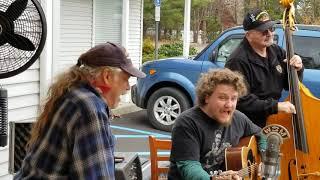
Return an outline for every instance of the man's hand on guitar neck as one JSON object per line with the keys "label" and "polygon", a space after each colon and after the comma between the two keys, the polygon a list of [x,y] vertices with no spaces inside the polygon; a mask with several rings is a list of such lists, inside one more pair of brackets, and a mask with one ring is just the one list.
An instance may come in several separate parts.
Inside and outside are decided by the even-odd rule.
{"label": "man's hand on guitar neck", "polygon": [[239,176],[237,171],[236,171],[228,170],[230,171],[225,171],[219,174],[220,175],[215,175],[211,177],[211,180],[241,180],[241,177]]}

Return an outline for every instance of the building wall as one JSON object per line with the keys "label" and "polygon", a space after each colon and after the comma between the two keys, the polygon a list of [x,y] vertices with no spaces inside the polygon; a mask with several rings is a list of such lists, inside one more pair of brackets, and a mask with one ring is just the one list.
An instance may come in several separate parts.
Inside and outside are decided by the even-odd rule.
{"label": "building wall", "polygon": [[[4,79],[0,79],[0,83],[8,92],[8,121],[26,121],[35,120],[37,116],[38,112],[39,104],[39,61],[36,62],[24,72],[12,77]],[[8,146],[4,147],[0,147],[0,179],[10,179],[10,176],[8,174],[8,165],[9,151]]]}
{"label": "building wall", "polygon": [[[143,27],[142,29],[143,23],[143,1],[139,0],[130,0],[129,3],[129,22],[128,26],[129,32],[128,31],[127,49],[131,58],[132,62],[137,68],[141,66],[142,60],[142,48],[143,44],[142,35]],[[125,96],[121,99],[123,103],[131,102],[131,96],[129,91]],[[137,80],[134,76],[129,79],[130,86],[136,84],[136,80]]]}
{"label": "building wall", "polygon": [[129,3],[129,8],[130,6],[129,13],[129,27],[128,44],[127,48],[134,65],[136,65],[136,67],[140,67],[142,60],[142,31],[143,19],[140,17],[143,17],[143,5],[141,0],[130,0]]}
{"label": "building wall", "polygon": [[61,0],[60,19],[60,39],[58,48],[57,59],[54,59],[55,63],[55,70],[54,75],[59,73],[76,64],[78,59],[79,55],[92,47],[93,21],[93,5],[92,0]]}

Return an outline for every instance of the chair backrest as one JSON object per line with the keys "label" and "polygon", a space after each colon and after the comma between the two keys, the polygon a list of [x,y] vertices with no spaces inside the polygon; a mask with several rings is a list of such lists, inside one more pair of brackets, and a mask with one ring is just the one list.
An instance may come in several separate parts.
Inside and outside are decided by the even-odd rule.
{"label": "chair backrest", "polygon": [[169,170],[169,168],[168,166],[164,167],[159,166],[159,161],[169,161],[169,155],[158,155],[158,150],[171,150],[171,146],[172,144],[171,140],[157,139],[155,137],[151,136],[149,136],[150,157],[151,163],[151,180],[158,180],[159,175],[162,174],[167,174]]}

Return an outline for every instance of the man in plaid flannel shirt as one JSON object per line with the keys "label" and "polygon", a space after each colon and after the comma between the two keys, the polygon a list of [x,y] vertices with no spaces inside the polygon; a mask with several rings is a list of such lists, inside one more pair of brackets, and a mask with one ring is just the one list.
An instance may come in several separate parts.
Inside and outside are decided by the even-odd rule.
{"label": "man in plaid flannel shirt", "polygon": [[28,144],[28,150],[20,171],[16,174],[15,179],[106,179],[110,180],[115,179],[114,158],[114,150],[115,140],[110,127],[110,108],[115,108],[118,104],[120,100],[120,96],[126,93],[130,88],[128,80],[130,76],[143,78],[145,74],[134,67],[124,48],[112,43],[105,43],[94,47],[79,57],[77,65],[70,68],[70,70],[60,75],[55,83],[50,88],[45,105],[32,130],[31,138]]}

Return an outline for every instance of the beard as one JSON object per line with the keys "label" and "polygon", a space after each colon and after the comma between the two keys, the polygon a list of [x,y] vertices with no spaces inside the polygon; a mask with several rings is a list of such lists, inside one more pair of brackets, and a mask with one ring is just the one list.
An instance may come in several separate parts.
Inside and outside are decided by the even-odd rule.
{"label": "beard", "polygon": [[234,112],[232,112],[230,117],[226,122],[222,123],[219,124],[223,126],[223,127],[227,127],[231,125],[233,118]]}
{"label": "beard", "polygon": [[273,44],[274,44],[273,38],[269,37],[271,38],[266,42],[266,47],[268,47],[272,45]]}
{"label": "beard", "polygon": [[231,119],[227,122],[223,123],[221,123],[221,126],[226,127],[230,126],[232,122],[232,118],[229,118]]}

